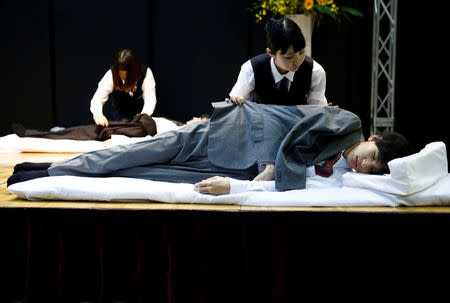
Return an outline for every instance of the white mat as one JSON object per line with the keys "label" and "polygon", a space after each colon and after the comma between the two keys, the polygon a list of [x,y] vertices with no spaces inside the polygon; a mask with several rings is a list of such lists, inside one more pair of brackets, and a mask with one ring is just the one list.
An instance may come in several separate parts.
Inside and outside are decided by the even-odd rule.
{"label": "white mat", "polygon": [[[151,138],[151,136],[143,137],[136,137],[132,138],[121,135],[112,135],[110,140],[105,141],[87,140],[50,139],[40,138],[20,137],[14,134],[0,137],[0,152],[4,153],[9,152],[58,152],[79,153],[102,149],[110,146],[133,143]],[[154,117],[158,133],[174,130],[179,128],[176,124],[165,118]]]}
{"label": "white mat", "polygon": [[345,186],[338,188],[318,188],[280,192],[251,192],[219,196],[204,195],[194,191],[192,184],[149,181],[140,179],[115,177],[107,178],[97,178],[66,176],[40,178],[12,185],[7,189],[12,193],[22,198],[32,200],[66,200],[89,201],[136,202],[147,202],[154,201],[171,203],[231,204],[253,206],[326,206],[336,207],[359,206],[403,206],[450,205],[450,175],[430,187],[410,195],[401,196],[381,192],[376,190]]}

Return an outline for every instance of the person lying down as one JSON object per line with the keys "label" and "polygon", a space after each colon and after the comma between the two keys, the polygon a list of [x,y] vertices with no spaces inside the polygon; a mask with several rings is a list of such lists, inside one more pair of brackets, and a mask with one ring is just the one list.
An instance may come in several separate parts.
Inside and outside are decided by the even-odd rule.
{"label": "person lying down", "polygon": [[332,177],[333,172],[353,170],[362,173],[388,173],[387,161],[411,154],[411,149],[406,139],[401,135],[393,132],[372,136],[366,141],[362,141],[361,122],[356,115],[343,109],[326,106],[309,105],[295,106],[266,105],[247,102],[240,106],[229,102],[213,102],[214,112],[210,119],[192,123],[183,128],[158,135],[148,140],[124,146],[116,146],[83,154],[65,161],[50,163],[34,163],[24,162],[15,166],[13,175],[8,179],[8,185],[41,177],[66,175],[90,177],[126,177],[160,181],[195,184],[195,189],[201,193],[218,195],[233,192],[233,184],[243,184],[233,180],[252,180],[259,186],[264,181],[273,180],[272,190],[281,191],[306,188],[306,177],[314,175]]}
{"label": "person lying down", "polygon": [[[369,137],[367,141],[362,141],[354,144],[332,157],[315,165],[308,166],[306,172],[306,183],[305,188],[342,187],[343,185],[342,176],[346,173],[352,171],[368,174],[381,174],[389,172],[386,159],[390,159],[390,153],[405,143],[403,136],[398,133],[392,131],[388,131],[381,134],[373,135]],[[256,191],[277,191],[274,181],[253,181],[239,180],[231,178],[218,176],[215,176],[201,181],[195,184],[194,190],[204,194],[219,195]],[[270,169],[265,169],[273,172],[273,164]],[[393,158],[399,158],[402,153],[399,154]],[[408,152],[403,155],[411,154]]]}

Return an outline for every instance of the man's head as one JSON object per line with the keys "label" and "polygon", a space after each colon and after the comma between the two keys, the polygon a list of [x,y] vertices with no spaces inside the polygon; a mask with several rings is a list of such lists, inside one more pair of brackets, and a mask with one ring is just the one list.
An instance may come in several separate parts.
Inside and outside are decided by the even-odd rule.
{"label": "man's head", "polygon": [[344,151],[344,156],[346,159],[348,165],[356,171],[361,173],[378,174],[389,173],[389,169],[387,163],[392,160],[397,158],[404,157],[413,153],[411,146],[405,137],[398,133],[391,131],[386,131],[381,134],[373,135],[366,141],[355,144]]}
{"label": "man's head", "polygon": [[266,51],[274,60],[276,66],[282,74],[289,71],[296,71],[300,66],[302,64],[306,54],[305,51],[305,47],[306,43],[301,30],[295,22],[287,18],[283,18],[281,19],[270,19],[266,25],[266,37],[267,47]]}

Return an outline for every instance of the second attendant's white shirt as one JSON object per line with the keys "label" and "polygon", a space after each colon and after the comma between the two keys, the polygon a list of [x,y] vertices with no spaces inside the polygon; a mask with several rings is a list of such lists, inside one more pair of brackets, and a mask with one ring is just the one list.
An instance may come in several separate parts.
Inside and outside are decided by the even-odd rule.
{"label": "second attendant's white shirt", "polygon": [[[90,110],[94,117],[97,115],[103,114],[103,106],[108,99],[114,88],[112,72],[109,69],[104,76],[98,84],[98,87],[91,101]],[[146,76],[142,84],[143,97],[144,103],[141,113],[144,113],[150,116],[153,114],[156,104],[155,81],[152,73],[150,69],[151,68],[147,68]]]}

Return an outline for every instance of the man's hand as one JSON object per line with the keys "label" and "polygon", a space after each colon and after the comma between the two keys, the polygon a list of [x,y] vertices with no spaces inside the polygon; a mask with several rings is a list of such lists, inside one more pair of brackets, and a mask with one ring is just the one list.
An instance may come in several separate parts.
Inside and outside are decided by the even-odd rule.
{"label": "man's hand", "polygon": [[186,125],[190,124],[190,123],[199,121],[206,120],[210,118],[210,115],[208,114],[203,114],[199,117],[194,117],[190,120],[186,122]]}
{"label": "man's hand", "polygon": [[238,105],[242,105],[244,103],[244,99],[243,96],[233,96],[229,98],[224,99],[226,100],[224,101],[231,101],[235,104]]}
{"label": "man's hand", "polygon": [[203,120],[202,118],[198,117],[193,117],[193,118],[187,121],[186,120],[186,125],[190,124],[191,123]]}
{"label": "man's hand", "polygon": [[[333,103],[329,102],[331,103],[328,103],[328,106],[333,106]],[[339,105],[334,105],[335,108],[339,108]]]}
{"label": "man's hand", "polygon": [[194,185],[194,190],[197,190],[196,191],[204,194],[219,195],[229,194],[230,192],[230,183],[228,179],[228,178],[217,176],[200,181]]}
{"label": "man's hand", "polygon": [[275,179],[275,168],[274,164],[270,163],[266,163],[268,164],[265,164],[265,168],[264,171],[257,175],[253,180],[254,181],[271,181]]}
{"label": "man's hand", "polygon": [[101,126],[108,127],[109,123],[107,119],[104,115],[100,114],[101,115],[94,116],[94,120],[97,125]]}

